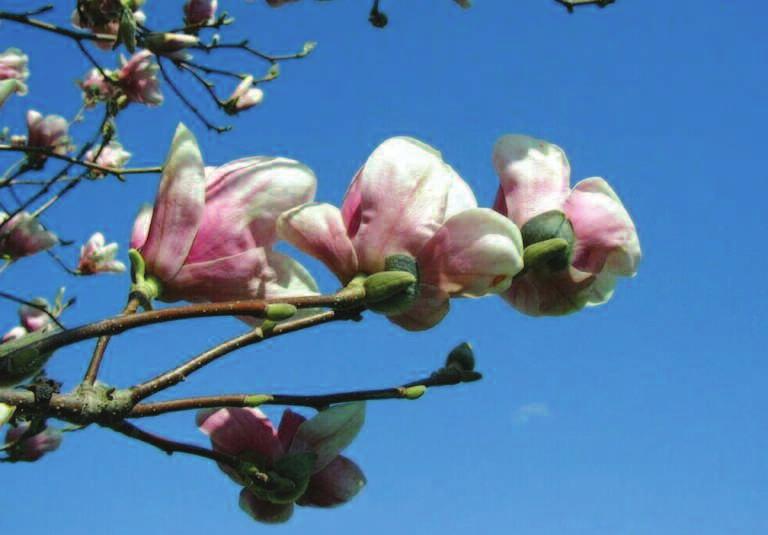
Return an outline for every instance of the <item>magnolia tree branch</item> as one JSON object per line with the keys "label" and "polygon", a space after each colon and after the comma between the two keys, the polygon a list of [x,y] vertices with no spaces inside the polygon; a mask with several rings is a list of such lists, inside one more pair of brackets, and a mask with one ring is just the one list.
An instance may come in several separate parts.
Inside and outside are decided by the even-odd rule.
{"label": "magnolia tree branch", "polygon": [[554,0],[558,3],[566,7],[567,10],[572,13],[576,7],[579,7],[589,5],[595,5],[600,8],[603,8],[613,3],[617,0]]}
{"label": "magnolia tree branch", "polygon": [[6,20],[15,22],[38,29],[68,37],[77,41],[82,41],[105,42],[114,43],[116,39],[115,35],[99,34],[81,31],[77,31],[55,25],[47,22],[32,18],[32,16],[52,10],[54,6],[48,5],[33,11],[24,13],[14,13],[6,11],[0,11],[0,20]]}

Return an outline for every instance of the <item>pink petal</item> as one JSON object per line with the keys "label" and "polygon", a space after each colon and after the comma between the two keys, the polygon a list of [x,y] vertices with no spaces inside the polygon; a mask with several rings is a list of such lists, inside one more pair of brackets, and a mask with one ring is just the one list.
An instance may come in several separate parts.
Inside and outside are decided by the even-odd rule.
{"label": "pink petal", "polygon": [[449,297],[447,293],[435,286],[424,284],[420,284],[420,295],[418,299],[407,312],[394,316],[388,316],[389,320],[403,328],[410,331],[419,331],[428,329],[438,324],[445,317],[449,310]]}
{"label": "pink petal", "polygon": [[521,228],[531,217],[550,210],[561,209],[568,192],[570,169],[568,161],[562,149],[545,141],[522,135],[505,135],[498,140],[493,151],[493,164],[499,176],[506,201],[506,210],[500,211],[507,214]]}
{"label": "pink petal", "polygon": [[195,137],[182,123],[178,125],[169,154],[165,164],[147,238],[141,252],[148,264],[149,271],[163,280],[169,280],[179,271],[189,252],[203,216],[205,201],[205,181],[202,158]]}
{"label": "pink petal", "polygon": [[343,283],[347,282],[358,272],[357,261],[357,256],[345,228],[340,211],[334,206],[327,204],[305,204],[287,212],[280,216],[278,223],[278,233],[280,238],[290,243],[302,251],[319,259],[335,273]]}
{"label": "pink petal", "polygon": [[141,208],[135,219],[130,240],[130,247],[134,249],[140,249],[146,241],[152,218],[153,206],[145,203]]}
{"label": "pink petal", "polygon": [[294,207],[312,200],[316,187],[316,179],[311,170],[298,162],[283,158],[253,157],[232,162],[208,172],[206,191],[205,212],[198,235],[190,252],[188,261],[200,261],[232,255],[252,246],[270,246],[276,241],[276,221],[280,214]]}
{"label": "pink petal", "polygon": [[509,219],[488,208],[473,208],[455,215],[448,220],[425,246],[417,257],[423,282],[440,288],[450,295],[481,296],[490,293],[497,293],[508,288],[512,279],[523,267],[522,254],[522,242],[520,231]]}
{"label": "pink petal", "polygon": [[305,417],[289,409],[285,409],[278,428],[278,436],[285,451],[288,451],[295,435],[299,427],[306,419]]}
{"label": "pink petal", "polygon": [[640,245],[634,225],[628,213],[615,193],[603,178],[592,178],[581,181],[576,185],[565,203],[565,211],[573,226],[576,239],[572,264],[578,269],[593,273],[598,273],[604,270],[618,275],[631,276],[635,274],[641,257]]}
{"label": "pink petal", "polygon": [[424,143],[411,138],[398,137],[387,140],[374,151],[359,174],[360,218],[359,230],[353,235],[352,240],[358,255],[359,269],[364,272],[372,273],[382,270],[386,256],[399,253],[407,253],[415,256],[452,213],[477,205],[472,192],[450,166],[444,163],[439,152]]}
{"label": "pink petal", "polygon": [[273,425],[263,412],[254,408],[226,408],[210,411],[200,411],[197,416],[197,425],[204,434],[208,435],[215,449],[231,455],[256,454],[263,462],[271,463],[283,453],[283,449]]}
{"label": "pink petal", "polygon": [[285,504],[275,504],[258,498],[246,489],[242,489],[240,493],[239,504],[240,508],[255,520],[269,524],[277,524],[286,522],[292,516],[294,507],[293,503]]}
{"label": "pink petal", "polygon": [[344,198],[342,205],[341,212],[344,225],[348,230],[348,235],[351,237],[355,235],[359,229],[361,214],[361,208],[362,198],[360,188],[360,178],[362,171],[362,167],[357,173],[350,184]]}
{"label": "pink petal", "polygon": [[260,247],[255,247],[235,255],[205,262],[185,264],[174,278],[163,286],[162,300],[168,302],[183,300],[195,302],[208,301],[215,302],[254,298],[258,292],[259,282],[275,276],[267,257],[267,251]]}
{"label": "pink petal", "polygon": [[359,493],[366,484],[366,479],[361,469],[351,460],[343,456],[338,456],[322,470],[312,476],[306,492],[298,501],[300,506],[333,507],[346,503]]}
{"label": "pink petal", "polygon": [[363,425],[365,417],[365,402],[353,402],[334,406],[320,412],[315,416],[300,425],[289,448],[289,453],[314,452],[318,456],[315,465],[315,472],[322,470],[345,448],[352,442],[359,432]]}

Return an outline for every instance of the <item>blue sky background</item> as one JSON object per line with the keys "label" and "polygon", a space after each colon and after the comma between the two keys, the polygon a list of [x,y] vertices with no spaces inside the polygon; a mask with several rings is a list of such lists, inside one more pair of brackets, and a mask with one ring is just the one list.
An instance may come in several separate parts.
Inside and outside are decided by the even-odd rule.
{"label": "blue sky background", "polygon": [[[163,159],[177,121],[185,121],[197,134],[206,162],[217,164],[248,155],[286,155],[305,162],[319,175],[319,200],[339,202],[353,173],[378,143],[391,135],[408,134],[434,144],[473,187],[481,204],[491,204],[497,184],[490,162],[491,145],[503,132],[525,133],[557,142],[570,156],[574,181],[597,174],[606,177],[620,194],[637,223],[645,256],[637,278],[622,282],[611,304],[564,318],[534,319],[522,316],[497,298],[456,302],[447,320],[427,333],[409,334],[370,314],[363,323],[334,325],[269,342],[225,358],[164,397],[238,391],[301,393],[393,386],[432,371],[456,342],[472,341],[486,379],[479,383],[431,391],[419,401],[370,403],[366,427],[348,452],[366,471],[370,484],[353,502],[335,511],[302,509],[283,527],[258,526],[237,509],[237,488],[211,464],[196,458],[167,455],[97,428],[67,436],[60,450],[36,464],[2,466],[0,527],[7,532],[53,529],[62,535],[106,528],[110,533],[249,533],[260,530],[284,533],[513,533],[521,535],[768,534],[768,447],[766,371],[765,200],[767,194],[764,132],[768,117],[765,23],[768,7],[758,0],[685,2],[620,0],[605,10],[586,8],[571,16],[548,0],[480,0],[467,12],[448,1],[384,1],[391,25],[381,32],[368,25],[366,1],[304,2],[277,10],[239,0],[219,1],[239,22],[227,33],[273,52],[294,51],[307,39],[320,42],[311,58],[283,65],[283,77],[267,87],[264,106],[234,120],[235,131],[222,137],[209,133],[166,89],[166,103],[160,110],[132,109],[119,117],[120,139],[135,156],[131,165],[157,164]],[[0,28],[0,47],[21,46],[31,57],[30,95],[11,99],[0,112],[0,124],[22,133],[27,108],[73,116],[80,102],[74,81],[89,69],[70,41],[4,24]],[[125,385],[146,378],[244,329],[241,323],[225,318],[166,325],[127,334],[112,342],[104,370],[107,382]],[[134,176],[125,185],[110,179],[79,189],[45,218],[62,237],[80,242],[97,229],[121,243],[123,257],[133,216],[141,203],[152,200],[158,182],[155,176]],[[123,305],[128,276],[69,278],[43,254],[16,264],[2,275],[2,288],[30,297],[51,296],[62,283],[79,301],[64,319],[71,326],[113,314]],[[57,352],[48,372],[73,384],[86,366],[91,342]],[[143,423],[174,438],[205,443],[188,413]],[[147,7],[154,27],[175,25],[182,1],[150,1]],[[231,53],[221,66],[258,72],[267,67]],[[316,262],[306,261],[324,289],[334,290],[334,279]],[[8,329],[15,324],[15,305],[0,302],[0,314]],[[59,1],[52,19],[65,23],[74,2]],[[76,140],[89,136],[99,115],[72,129]],[[29,3],[12,0],[2,4],[22,10]],[[75,247],[60,252],[74,264]]]}

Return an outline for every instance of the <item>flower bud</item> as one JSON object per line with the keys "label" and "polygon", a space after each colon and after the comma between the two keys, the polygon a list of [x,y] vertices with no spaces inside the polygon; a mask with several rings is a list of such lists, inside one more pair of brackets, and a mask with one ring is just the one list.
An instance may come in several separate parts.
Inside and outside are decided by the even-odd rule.
{"label": "flower bud", "polygon": [[475,367],[475,359],[472,347],[469,343],[463,342],[454,348],[449,354],[446,359],[446,367],[454,367],[461,371],[472,371]]}
{"label": "flower bud", "polygon": [[126,267],[121,261],[115,259],[118,248],[118,244],[114,242],[109,244],[105,244],[105,239],[102,233],[98,232],[93,234],[86,244],[81,247],[80,255],[77,270],[81,275],[90,275],[105,272],[113,272],[117,273],[125,271]]}
{"label": "flower bud", "polygon": [[[28,138],[28,146],[40,149],[47,149],[55,154],[64,155],[72,150],[71,143],[71,139],[68,134],[68,130],[69,124],[65,118],[58,115],[50,115],[43,117],[43,115],[35,110],[29,110],[27,114]],[[31,161],[43,162],[46,158],[44,154],[30,153],[27,158]]]}
{"label": "flower bud", "polygon": [[285,303],[273,303],[266,306],[266,318],[273,321],[280,321],[288,319],[294,316],[298,309],[293,305]]}
{"label": "flower bud", "polygon": [[31,255],[50,248],[59,242],[55,234],[47,230],[31,215],[27,212],[20,212],[8,220],[8,214],[0,212],[0,251],[0,257],[11,260]]}
{"label": "flower bud", "polygon": [[144,45],[151,51],[158,55],[165,55],[174,53],[199,44],[199,38],[193,35],[177,33],[151,33],[144,39]]}
{"label": "flower bud", "polygon": [[412,305],[418,290],[418,280],[413,274],[403,271],[383,271],[367,277],[364,283],[365,295],[365,302],[371,310],[389,315],[402,313]]}
{"label": "flower bud", "polygon": [[225,110],[228,114],[233,115],[260,104],[263,100],[264,93],[260,88],[252,87],[253,83],[253,76],[246,76],[240,83],[225,103]]}
{"label": "flower bud", "polygon": [[423,385],[416,385],[408,387],[402,389],[402,394],[404,398],[410,400],[414,400],[418,399],[423,396],[427,389],[427,387]]}
{"label": "flower bud", "polygon": [[183,7],[185,23],[188,25],[201,25],[215,21],[215,16],[218,5],[218,0],[188,0]]}

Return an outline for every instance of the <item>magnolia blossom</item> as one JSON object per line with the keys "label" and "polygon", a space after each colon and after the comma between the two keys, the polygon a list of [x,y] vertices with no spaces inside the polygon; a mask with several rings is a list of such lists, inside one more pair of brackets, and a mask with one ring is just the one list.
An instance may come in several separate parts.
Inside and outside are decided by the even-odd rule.
{"label": "magnolia blossom", "polygon": [[183,7],[185,19],[185,23],[189,25],[202,25],[210,22],[214,22],[218,5],[218,0],[187,0]]}
{"label": "magnolia blossom", "polygon": [[29,333],[23,326],[16,326],[9,330],[2,338],[0,343],[4,343],[12,341],[20,338]]}
{"label": "magnolia blossom", "polygon": [[[118,94],[119,86],[107,80],[99,69],[93,68],[85,78],[77,83],[83,91],[83,97],[86,107],[91,108],[101,101],[108,100]],[[113,72],[108,70],[103,72],[108,76],[112,76]]]}
{"label": "magnolia blossom", "polygon": [[21,325],[29,332],[44,330],[54,325],[52,318],[52,308],[49,302],[43,298],[36,298],[31,302],[37,306],[21,305],[18,312]]}
{"label": "magnolia blossom", "polygon": [[619,198],[603,178],[585,179],[569,189],[570,165],[563,151],[558,147],[545,141],[519,135],[507,135],[498,140],[494,149],[493,162],[501,182],[494,208],[522,228],[525,247],[552,237],[544,230],[545,220],[565,214],[558,231],[572,243],[565,264],[559,269],[533,267],[515,281],[503,297],[522,312],[532,315],[558,315],[575,311],[585,306],[603,304],[612,296],[617,276],[634,276],[641,257],[640,245],[634,224]]}
{"label": "magnolia blossom", "polygon": [[177,130],[166,162],[154,209],[145,206],[136,219],[131,240],[131,247],[139,250],[145,260],[148,273],[162,284],[162,300],[216,301],[314,293],[317,288],[311,276],[298,262],[271,249],[277,239],[275,227],[277,217],[284,211],[311,200],[314,196],[316,180],[311,170],[298,162],[284,158],[252,157],[234,161],[219,167],[205,167],[195,138],[182,124]]}
{"label": "magnolia blossom", "polygon": [[246,110],[259,104],[263,101],[264,93],[259,87],[253,87],[253,76],[247,76],[239,84],[225,103],[226,108],[229,113],[237,113]]}
{"label": "magnolia blossom", "polygon": [[466,296],[475,297],[505,291],[522,267],[522,243],[519,230],[508,220],[490,209],[478,208],[474,195],[469,187],[432,147],[411,138],[397,137],[386,141],[376,149],[354,178],[346,194],[341,210],[328,204],[308,204],[287,212],[279,219],[278,232],[282,238],[324,262],[346,284],[358,273],[372,274],[383,270],[387,256],[406,253],[416,259],[420,273],[420,297],[406,313],[389,316],[392,321],[410,330],[426,329],[439,323],[449,309],[449,297]]}
{"label": "magnolia blossom", "polygon": [[[94,34],[117,35],[120,28],[120,18],[124,8],[130,9],[137,24],[143,24],[146,20],[146,16],[139,8],[143,1],[133,1],[123,2],[119,0],[97,0],[83,3],[82,17],[79,10],[75,9],[71,16],[71,22],[76,27],[89,30]],[[110,50],[114,45],[114,41],[95,41],[94,44],[102,50]]]}
{"label": "magnolia blossom", "polygon": [[7,432],[5,440],[6,444],[13,444],[8,450],[9,458],[14,461],[23,461],[30,462],[37,461],[46,454],[56,450],[60,446],[62,439],[62,432],[53,428],[47,427],[42,431],[30,437],[23,438],[31,424],[26,421],[18,426],[11,429]]}
{"label": "magnolia blossom", "polygon": [[[71,139],[68,133],[69,124],[66,119],[58,115],[48,115],[44,117],[42,114],[35,110],[29,110],[27,114],[27,125],[28,129],[27,144],[30,147],[49,150],[55,154],[63,155],[71,150]],[[41,160],[46,159],[45,155],[39,154],[31,154],[29,158]]]}
{"label": "magnolia blossom", "polygon": [[122,66],[119,70],[117,78],[119,85],[128,101],[140,103],[153,106],[163,103],[163,97],[160,91],[157,73],[159,69],[158,65],[152,61],[153,54],[148,50],[143,50],[133,55],[129,60],[121,57]]}
{"label": "magnolia blossom", "polygon": [[53,247],[58,241],[57,236],[43,227],[35,217],[26,212],[20,212],[8,220],[8,214],[0,212],[0,257],[12,260],[31,255]]}
{"label": "magnolia blossom", "polygon": [[[99,151],[98,147],[87,151],[85,155],[85,161],[96,164],[100,166],[112,169],[120,169],[124,167],[131,157],[131,153],[125,150],[119,142],[115,141],[111,141]],[[96,169],[95,173],[100,173]],[[96,155],[98,151],[98,156]]]}
{"label": "magnolia blossom", "polygon": [[[334,507],[350,501],[366,484],[365,475],[354,462],[339,453],[353,441],[362,426],[364,418],[364,404],[359,402],[336,406],[321,412],[310,420],[290,410],[284,412],[277,431],[270,421],[260,410],[235,408],[204,411],[198,414],[197,422],[202,432],[210,437],[214,449],[240,458],[257,466],[260,471],[273,471],[284,477],[290,476],[299,491],[287,496],[256,488],[244,488],[240,494],[240,507],[258,521],[269,523],[286,522],[292,515],[295,503],[302,506]],[[220,466],[238,484],[246,484],[242,477],[227,467]]]}
{"label": "magnolia blossom", "polygon": [[9,48],[0,54],[0,107],[11,94],[16,93],[20,95],[25,95],[28,91],[25,81],[29,77],[28,62],[28,57],[21,50],[14,48]]}
{"label": "magnolia blossom", "polygon": [[99,232],[95,232],[90,238],[81,248],[79,262],[76,270],[83,275],[88,275],[105,272],[121,272],[125,271],[126,267],[121,261],[115,259],[118,248],[118,244],[114,242],[106,244],[104,235]]}

